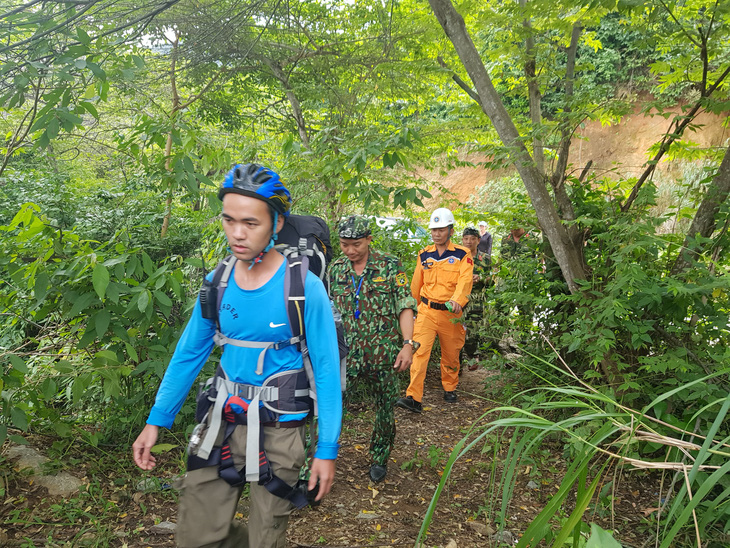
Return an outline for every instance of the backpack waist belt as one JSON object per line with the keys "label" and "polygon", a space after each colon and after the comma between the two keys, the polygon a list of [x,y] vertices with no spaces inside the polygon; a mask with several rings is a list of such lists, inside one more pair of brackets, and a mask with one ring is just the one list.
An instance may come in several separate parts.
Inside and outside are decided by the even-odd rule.
{"label": "backpack waist belt", "polygon": [[[237,487],[247,482],[245,468],[240,471],[236,469],[230,445],[230,437],[238,424],[227,421],[222,447],[214,448],[209,459],[205,460],[191,453],[188,457],[188,470],[193,470],[212,465],[211,461],[219,464],[219,477],[233,487]],[[260,431],[259,447],[261,446],[257,462],[260,468],[258,483],[263,486],[271,493],[276,496],[287,500],[300,509],[304,507],[311,502],[308,496],[306,481],[300,479],[293,487],[274,474],[263,447],[263,431]],[[299,426],[305,421],[292,421],[292,427],[296,422]]]}
{"label": "backpack waist belt", "polygon": [[[198,448],[197,457],[205,460],[209,458],[222,424],[224,418],[230,423],[247,425],[246,468],[246,481],[259,481],[260,427],[262,423],[276,423],[277,414],[297,414],[307,411],[291,402],[280,402],[281,389],[288,387],[289,397],[301,399],[310,397],[310,388],[292,388],[286,380],[292,381],[302,377],[306,382],[306,375],[303,369],[297,369],[276,374],[266,379],[262,386],[237,383],[218,375],[214,379],[216,396],[208,429]],[[230,406],[226,405],[232,397],[241,400],[240,406],[244,413],[232,413],[231,417],[223,417],[231,413]],[[282,405],[274,407],[272,403],[289,404],[289,410]],[[251,401],[247,404],[239,398],[244,398]],[[276,383],[275,387],[268,383]],[[265,408],[259,407],[261,402]]]}

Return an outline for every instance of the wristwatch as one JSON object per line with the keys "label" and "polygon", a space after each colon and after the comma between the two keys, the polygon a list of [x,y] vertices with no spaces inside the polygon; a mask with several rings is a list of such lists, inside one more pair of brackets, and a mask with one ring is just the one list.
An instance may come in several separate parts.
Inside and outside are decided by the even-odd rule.
{"label": "wristwatch", "polygon": [[414,340],[410,339],[405,339],[403,342],[404,345],[409,344],[411,344],[413,348],[413,351],[417,351],[420,347],[422,345],[418,342]]}

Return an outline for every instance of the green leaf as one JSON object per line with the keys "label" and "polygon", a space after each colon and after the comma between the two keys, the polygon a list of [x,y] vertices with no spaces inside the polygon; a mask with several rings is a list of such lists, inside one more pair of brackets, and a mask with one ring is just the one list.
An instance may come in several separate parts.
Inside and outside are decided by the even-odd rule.
{"label": "green leaf", "polygon": [[64,422],[56,421],[52,425],[56,433],[61,437],[67,437],[71,435],[72,429],[70,425]]}
{"label": "green leaf", "polygon": [[9,359],[14,369],[24,374],[28,373],[28,368],[24,360],[18,356],[13,354],[9,354]]}
{"label": "green leaf", "polygon": [[55,139],[58,135],[60,128],[59,120],[54,115],[49,121],[46,127],[46,134],[49,139]]}
{"label": "green leaf", "polygon": [[97,110],[93,103],[86,101],[80,101],[79,104],[81,106],[88,112],[97,120],[99,119],[99,115]]}
{"label": "green leaf", "polygon": [[53,113],[46,113],[39,116],[35,121],[31,127],[30,131],[31,133],[48,127],[51,119],[55,117]]}
{"label": "green leaf", "polygon": [[149,255],[143,252],[142,256],[142,260],[144,271],[148,276],[152,276],[156,269],[154,264],[150,258]]}
{"label": "green leaf", "polygon": [[96,292],[100,299],[103,301],[110,278],[108,270],[103,264],[97,263],[94,269],[92,277],[93,285]]}
{"label": "green leaf", "polygon": [[95,325],[91,322],[89,322],[83,335],[80,339],[77,344],[77,348],[80,349],[84,348],[96,340],[97,336],[95,329]]}
{"label": "green leaf", "polygon": [[94,293],[85,293],[76,299],[69,313],[69,317],[73,318],[78,315],[81,311],[85,310],[95,299]]}
{"label": "green leaf", "polygon": [[107,84],[100,92],[99,94],[103,100],[107,100],[106,99],[105,95],[108,90],[108,85],[106,81],[106,74],[104,70],[97,64],[93,62],[87,61],[85,66],[90,69],[96,78],[105,82],[103,84]]}
{"label": "green leaf", "polygon": [[119,291],[121,284],[114,283],[110,283],[107,289],[107,296],[113,303],[118,304],[119,300],[119,295],[120,295]]}
{"label": "green leaf", "polygon": [[36,306],[45,299],[48,291],[49,285],[49,280],[48,275],[44,272],[40,272],[36,277],[34,285],[34,296],[36,300]]}
{"label": "green leaf", "polygon": [[176,444],[158,444],[150,448],[150,452],[157,454],[170,451],[180,446]]}
{"label": "green leaf", "polygon": [[169,307],[173,304],[170,298],[164,293],[160,291],[154,291],[154,295],[158,302],[165,306]]}
{"label": "green leaf", "polygon": [[0,424],[0,445],[3,445],[5,440],[7,439],[7,426],[2,424]]}
{"label": "green leaf", "polygon": [[70,373],[74,370],[74,366],[67,360],[60,360],[53,365],[54,369],[61,373]]}
{"label": "green leaf", "polygon": [[47,148],[50,144],[50,140],[48,136],[47,132],[44,131],[44,132],[39,139],[35,143],[38,148],[43,149]]}
{"label": "green leaf", "polygon": [[23,431],[27,430],[28,424],[28,418],[25,412],[21,409],[17,407],[13,407],[11,410],[11,421],[14,426]]}
{"label": "green leaf", "polygon": [[79,27],[77,27],[76,31],[78,40],[83,44],[87,46],[89,46],[91,42],[91,39],[87,32]]}
{"label": "green leaf", "polygon": [[137,303],[138,308],[140,312],[144,312],[147,308],[150,302],[151,295],[149,290],[144,290],[139,296]]}
{"label": "green leaf", "polygon": [[95,356],[95,361],[97,360],[104,363],[113,364],[118,364],[119,360],[117,355],[114,351],[110,350],[102,350],[97,352]]}
{"label": "green leaf", "polygon": [[100,310],[94,317],[95,330],[97,335],[100,339],[103,337],[107,330],[110,322],[111,314],[106,310]]}
{"label": "green leaf", "polygon": [[88,372],[84,374],[80,375],[73,381],[71,392],[72,394],[72,401],[76,404],[80,402],[83,398],[89,385],[91,380],[91,376]]}
{"label": "green leaf", "polygon": [[137,353],[133,346],[129,343],[125,341],[125,347],[127,351],[128,356],[135,362],[139,362],[139,358]]}
{"label": "green leaf", "polygon": [[49,401],[53,399],[57,392],[57,385],[55,381],[51,378],[47,377],[41,385],[41,392],[45,400]]}

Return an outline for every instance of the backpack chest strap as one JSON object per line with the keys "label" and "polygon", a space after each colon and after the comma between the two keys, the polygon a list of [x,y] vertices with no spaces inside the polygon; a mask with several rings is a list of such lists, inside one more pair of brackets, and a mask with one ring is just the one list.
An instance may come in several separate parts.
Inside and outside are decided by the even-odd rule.
{"label": "backpack chest strap", "polygon": [[258,348],[262,349],[258,357],[256,371],[256,375],[262,375],[265,355],[269,349],[279,350],[293,345],[297,345],[303,340],[304,336],[299,336],[277,342],[261,341],[247,341],[230,338],[226,336],[218,330],[214,336],[214,343],[221,347],[226,344],[244,348]]}

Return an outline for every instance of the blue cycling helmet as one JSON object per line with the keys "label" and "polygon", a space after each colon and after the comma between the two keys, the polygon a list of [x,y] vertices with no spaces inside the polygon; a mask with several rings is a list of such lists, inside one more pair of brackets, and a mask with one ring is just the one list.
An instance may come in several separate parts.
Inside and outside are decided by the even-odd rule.
{"label": "blue cycling helmet", "polygon": [[218,198],[222,200],[224,195],[231,192],[256,198],[266,202],[275,212],[288,217],[290,212],[292,202],[290,193],[281,181],[278,174],[268,168],[252,163],[247,164],[237,164],[228,172],[218,193]]}

